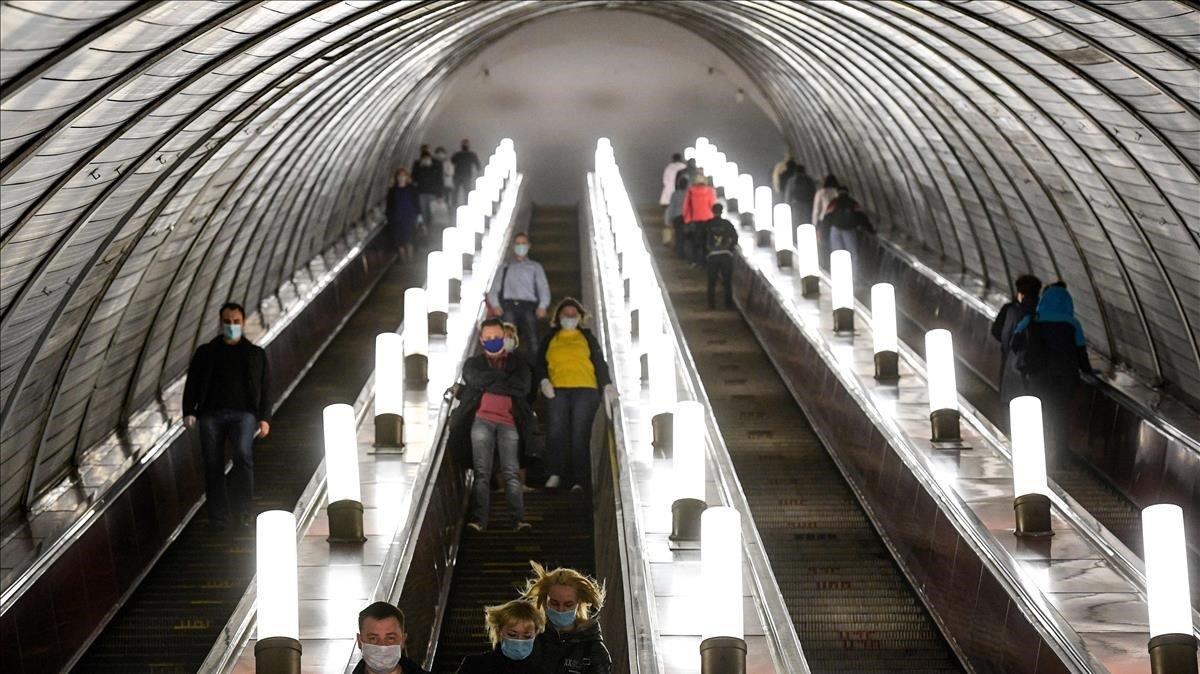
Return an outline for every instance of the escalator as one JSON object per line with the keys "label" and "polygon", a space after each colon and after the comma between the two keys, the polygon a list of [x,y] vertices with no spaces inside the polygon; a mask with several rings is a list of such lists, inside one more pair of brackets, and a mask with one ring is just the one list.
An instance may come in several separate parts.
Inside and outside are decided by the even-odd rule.
{"label": "escalator", "polygon": [[842,475],[737,309],[706,309],[705,273],[676,258],[669,248],[658,243],[661,214],[642,213],[663,280],[700,375],[810,667],[813,673],[962,672],[959,661],[868,519]]}
{"label": "escalator", "polygon": [[[549,567],[568,566],[589,574],[594,573],[595,560],[592,533],[592,504],[586,493],[540,489],[546,478],[539,462],[534,460],[529,467],[527,483],[540,488],[524,494],[525,520],[532,524],[532,530],[516,533],[507,528],[509,520],[502,492],[494,491],[487,531],[476,533],[466,527],[458,549],[446,608],[437,640],[433,674],[454,673],[466,655],[480,653],[490,648],[484,624],[484,607],[505,602],[517,597],[517,590],[530,575],[530,560],[539,561]],[[532,240],[531,257],[543,263],[555,302],[565,296],[580,298],[582,287],[577,209],[573,207],[550,207],[534,205],[529,233]],[[537,437],[534,446],[545,446],[544,437]],[[544,431],[544,410],[535,407],[542,420],[541,426]]]}
{"label": "escalator", "polygon": [[[192,673],[198,669],[236,607],[255,572],[254,530],[214,531],[201,512],[183,530],[81,658],[75,672],[127,672]],[[402,316],[404,289],[423,284],[425,257],[419,254],[410,266],[394,261],[273,416],[271,435],[254,445],[255,475],[255,509],[260,512],[272,509],[292,510],[323,457],[322,409],[327,403],[353,401],[372,372],[373,360],[362,355],[373,353],[375,334],[395,330]]]}

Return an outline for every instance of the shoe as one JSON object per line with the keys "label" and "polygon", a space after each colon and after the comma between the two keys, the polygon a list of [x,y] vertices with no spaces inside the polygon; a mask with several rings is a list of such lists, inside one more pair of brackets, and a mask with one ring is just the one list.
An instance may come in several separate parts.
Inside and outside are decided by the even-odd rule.
{"label": "shoe", "polygon": [[518,521],[514,527],[514,531],[519,532],[533,529],[530,523],[522,521]]}
{"label": "shoe", "polygon": [[523,493],[528,493],[536,491],[536,488],[528,485],[522,485],[522,489]]}
{"label": "shoe", "polygon": [[584,488],[581,484],[576,484],[571,487],[571,492],[582,492]]}
{"label": "shoe", "polygon": [[480,522],[472,520],[474,521],[469,522],[467,526],[475,532],[482,532],[485,530],[485,526]]}
{"label": "shoe", "polygon": [[545,486],[548,489],[556,489],[560,486],[561,482],[560,477],[556,475],[551,475],[547,480]]}

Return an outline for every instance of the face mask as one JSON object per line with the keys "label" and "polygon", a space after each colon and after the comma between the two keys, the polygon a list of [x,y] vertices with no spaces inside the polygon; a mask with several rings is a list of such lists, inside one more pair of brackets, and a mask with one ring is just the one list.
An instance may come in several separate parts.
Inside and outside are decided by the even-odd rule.
{"label": "face mask", "polygon": [[374,674],[385,674],[395,669],[399,662],[401,656],[402,646],[398,645],[374,645],[363,643],[361,649],[367,670]]}
{"label": "face mask", "polygon": [[512,660],[524,660],[532,653],[534,646],[534,639],[529,639],[525,640],[504,638],[502,642],[501,649],[502,654]]}
{"label": "face mask", "polygon": [[222,324],[222,334],[224,338],[230,341],[238,341],[242,335],[242,325],[238,324]]}
{"label": "face mask", "polygon": [[580,319],[577,317],[562,317],[559,321],[561,328],[568,330],[574,330],[578,328]]}
{"label": "face mask", "polygon": [[530,244],[515,244],[513,248],[514,251],[517,256],[524,257],[527,255],[530,249]]}
{"label": "face mask", "polygon": [[505,338],[504,341],[504,347],[503,347],[506,352],[513,352],[516,348],[516,342],[511,338]]}
{"label": "face mask", "polygon": [[499,353],[504,349],[505,341],[503,338],[494,338],[496,339],[483,340],[482,344],[484,348],[488,353],[495,354]]}
{"label": "face mask", "polygon": [[445,158],[445,153],[440,152],[435,154],[435,158],[439,160],[444,160]]}
{"label": "face mask", "polygon": [[549,622],[554,626],[561,629],[570,627],[575,623],[576,617],[575,611],[558,611],[547,607],[546,612]]}
{"label": "face mask", "polygon": [[426,167],[431,166],[433,160],[429,157],[425,157],[420,160],[421,165]]}

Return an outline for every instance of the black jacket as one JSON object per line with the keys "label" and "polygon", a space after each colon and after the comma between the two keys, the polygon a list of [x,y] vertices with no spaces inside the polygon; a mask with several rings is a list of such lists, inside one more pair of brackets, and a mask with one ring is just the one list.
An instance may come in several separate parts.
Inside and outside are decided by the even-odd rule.
{"label": "black jacket", "polygon": [[470,464],[471,448],[470,430],[484,392],[511,396],[514,421],[523,447],[529,440],[526,430],[529,426],[532,412],[527,397],[532,385],[531,377],[532,369],[518,352],[507,353],[503,368],[492,368],[482,352],[464,361],[462,373],[463,384],[459,392],[459,403],[450,419],[448,446],[453,455]]}
{"label": "black jacket", "polygon": [[1016,367],[1015,359],[1010,358],[1011,342],[1016,325],[1024,318],[1033,314],[1036,307],[1036,296],[1032,301],[1025,303],[1009,302],[1001,308],[991,327],[991,334],[1001,345],[1001,360],[999,384],[1002,401],[1007,403],[1013,398],[1024,394],[1023,377]]}
{"label": "black jacket", "polygon": [[[422,669],[415,661],[403,655],[399,663],[402,674],[430,674],[426,670]],[[351,674],[367,674],[365,661],[361,660]]]}
{"label": "black jacket", "polygon": [[862,209],[860,204],[847,194],[843,193],[837,196],[829,205],[822,219],[822,224],[838,229],[873,232],[874,230],[866,214]]}
{"label": "black jacket", "polygon": [[560,632],[551,626],[537,636],[534,654],[541,666],[550,674],[609,674],[611,670],[611,657],[604,643],[598,622],[593,620],[570,632]]}
{"label": "black jacket", "polygon": [[420,160],[413,163],[412,174],[413,181],[416,185],[419,194],[442,194],[445,189],[442,163],[434,159],[429,166],[422,166]]}
{"label": "black jacket", "polygon": [[482,170],[479,158],[473,151],[465,150],[460,150],[450,157],[450,161],[454,168],[454,182],[464,184],[468,183],[473,186],[473,181],[479,175]]}
{"label": "black jacket", "polygon": [[[611,383],[610,373],[601,348],[598,341],[588,328],[578,328],[583,334],[589,347],[590,359],[594,368],[598,389],[602,389]],[[549,333],[542,339],[538,352],[534,375],[535,381],[540,383],[544,379],[548,378],[548,366],[546,358],[549,346],[552,340],[562,328],[554,326]]]}
{"label": "black jacket", "polygon": [[543,668],[537,658],[538,654],[536,644],[534,653],[524,660],[518,661],[511,660],[502,654],[499,647],[487,653],[468,656],[464,659],[456,674],[554,674]]}
{"label": "black jacket", "polygon": [[792,207],[794,214],[804,213],[811,209],[816,191],[816,185],[812,177],[804,172],[797,172],[783,185],[785,202],[796,205]]}
{"label": "black jacket", "polygon": [[[223,347],[222,337],[218,336],[209,342],[201,345],[196,351],[189,366],[184,389],[182,411],[185,416],[194,416],[209,409],[206,404],[209,397],[211,378],[213,373],[215,349]],[[248,396],[255,408],[254,412],[258,421],[270,421],[271,407],[269,393],[269,371],[268,360],[264,349],[253,344],[243,336],[235,346],[244,360]]]}
{"label": "black jacket", "polygon": [[738,234],[732,223],[723,218],[714,218],[703,224],[704,251],[707,256],[716,253],[731,253],[737,248]]}

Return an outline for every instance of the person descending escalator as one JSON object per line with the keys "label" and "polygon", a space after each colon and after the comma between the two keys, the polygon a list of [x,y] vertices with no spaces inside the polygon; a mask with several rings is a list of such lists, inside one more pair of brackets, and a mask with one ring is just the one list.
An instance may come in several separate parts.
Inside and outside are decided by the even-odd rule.
{"label": "person descending escalator", "polygon": [[412,171],[412,178],[416,185],[422,221],[425,236],[431,240],[441,240],[434,237],[434,202],[442,198],[444,187],[442,164],[434,159],[427,147],[422,150],[420,157],[414,164]]}
{"label": "person descending escalator", "polygon": [[458,670],[457,674],[554,674],[542,667],[536,655],[536,638],[545,628],[545,618],[542,612],[530,602],[522,599],[517,599],[498,606],[493,606],[485,608],[485,623],[493,648],[489,652],[465,657]]}
{"label": "person descending escalator", "polygon": [[713,206],[713,218],[704,224],[704,249],[707,280],[707,305],[710,310],[715,309],[716,287],[719,280],[723,287],[724,309],[733,309],[732,285],[732,272],[734,251],[737,247],[738,236],[737,231],[729,221],[723,218],[723,205],[719,203]]}
{"label": "person descending escalator", "polygon": [[604,604],[605,590],[601,583],[573,569],[559,568],[549,571],[536,562],[530,562],[534,575],[527,583],[523,597],[545,612],[547,628],[536,638],[535,658],[549,674],[610,674],[612,661],[602,636],[597,616]]}
{"label": "person descending escalator", "polygon": [[406,169],[402,168],[396,171],[393,185],[389,188],[386,207],[387,222],[401,261],[407,263],[411,261],[414,255],[413,243],[420,214],[420,206],[417,192]]}
{"label": "person descending escalator", "polygon": [[356,640],[363,657],[353,670],[352,674],[429,674],[420,665],[403,654],[407,639],[404,614],[395,606],[385,601],[378,601],[364,608],[358,615],[358,630]]}
{"label": "person descending escalator", "polygon": [[545,317],[552,295],[544,268],[540,263],[529,258],[531,242],[528,233],[520,232],[513,237],[512,256],[496,274],[487,296],[490,315],[498,317],[517,326],[522,350],[527,354],[538,345],[538,321]]}
{"label": "person descending escalator", "polygon": [[453,166],[453,205],[458,206],[467,202],[467,196],[473,187],[476,179],[483,170],[478,156],[470,148],[469,139],[462,139],[461,144],[461,149],[449,158]]}

